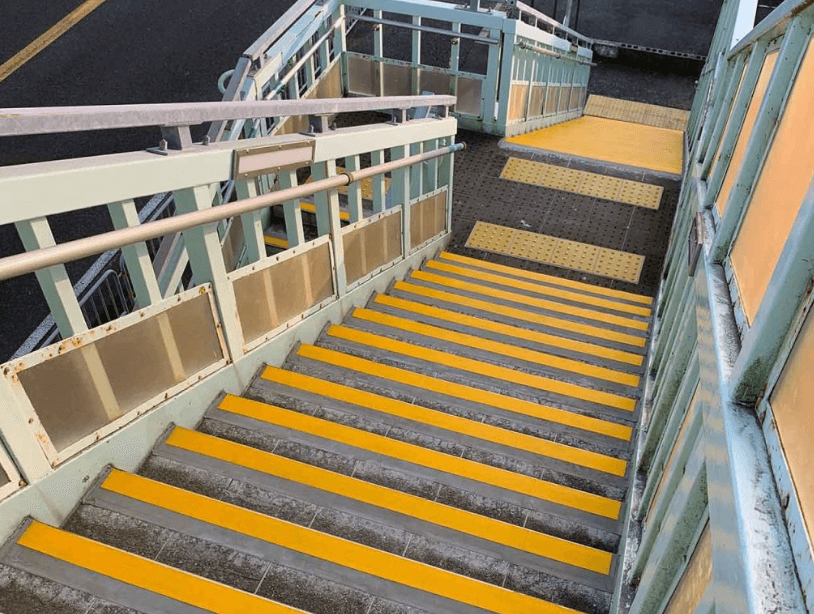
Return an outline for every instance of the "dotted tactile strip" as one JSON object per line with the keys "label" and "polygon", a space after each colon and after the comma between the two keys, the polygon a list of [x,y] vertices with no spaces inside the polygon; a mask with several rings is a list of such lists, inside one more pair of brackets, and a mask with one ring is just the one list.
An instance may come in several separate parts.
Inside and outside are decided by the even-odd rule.
{"label": "dotted tactile strip", "polygon": [[590,95],[584,111],[585,115],[636,123],[674,130],[685,131],[689,118],[689,111],[667,107],[594,95]]}
{"label": "dotted tactile strip", "polygon": [[639,280],[645,260],[644,256],[540,234],[478,221],[475,225],[466,243],[466,247],[579,271],[636,284]]}
{"label": "dotted tactile strip", "polygon": [[503,179],[619,202],[655,210],[659,207],[663,192],[663,187],[630,180],[621,179],[590,172],[576,170],[518,158],[510,157],[507,161],[500,176]]}

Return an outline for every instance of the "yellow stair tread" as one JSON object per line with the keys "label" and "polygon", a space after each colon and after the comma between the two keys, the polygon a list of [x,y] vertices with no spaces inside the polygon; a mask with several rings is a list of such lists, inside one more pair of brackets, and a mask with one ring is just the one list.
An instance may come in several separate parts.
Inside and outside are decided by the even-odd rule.
{"label": "yellow stair tread", "polygon": [[24,531],[17,541],[19,545],[73,565],[177,601],[218,614],[243,614],[247,612],[269,614],[299,613],[303,611],[212,581],[57,528],[33,521]]}
{"label": "yellow stair tread", "polygon": [[652,298],[642,295],[603,287],[544,274],[533,272],[518,268],[485,261],[449,252],[443,252],[439,255],[440,259],[490,270],[496,272],[554,285],[558,285],[588,293],[603,295],[609,297],[617,298],[646,305],[652,305]]}
{"label": "yellow stair tread", "polygon": [[289,243],[287,239],[285,238],[273,235],[264,235],[264,240],[265,244],[277,248],[288,249]]}
{"label": "yellow stair tread", "polygon": [[465,385],[447,381],[325,348],[311,345],[301,345],[297,351],[297,355],[322,362],[368,374],[373,376],[468,401],[482,404],[513,413],[560,424],[589,432],[607,436],[624,441],[629,441],[632,435],[632,429],[625,425],[584,415]]}
{"label": "yellow stair tread", "polygon": [[361,390],[288,370],[267,366],[262,375],[263,379],[342,402],[349,403],[393,416],[400,417],[471,437],[544,456],[618,476],[625,476],[626,462],[620,459],[498,427]]}
{"label": "yellow stair tread", "polygon": [[[596,338],[642,348],[646,345],[646,338],[600,327],[528,311],[489,301],[449,292],[404,281],[397,281],[393,289],[411,294],[477,309],[491,314],[510,318],[521,322],[537,324]],[[453,280],[448,285],[465,291],[477,291],[477,285]],[[416,279],[431,281],[435,283],[444,283],[443,277],[426,275],[416,277],[417,271],[412,274]],[[639,362],[634,364],[642,364],[643,357],[639,356]]]}
{"label": "yellow stair tread", "polygon": [[648,330],[648,323],[645,321],[628,318],[558,302],[529,296],[509,291],[494,288],[473,282],[469,282],[422,270],[418,270],[411,273],[410,278],[442,285],[448,287],[476,293],[482,296],[509,301],[554,312],[604,323],[644,332]]}
{"label": "yellow stair tread", "polygon": [[600,516],[617,520],[621,509],[620,502],[604,497],[465,459],[347,426],[245,398],[228,395],[217,405],[220,410],[341,443],[385,456],[455,475],[542,500],[552,502]]}
{"label": "yellow stair tread", "polygon": [[[472,328],[534,342],[580,353],[588,357],[595,357],[607,359],[640,367],[643,363],[643,356],[590,343],[519,327],[469,315],[392,296],[379,294],[375,297],[374,302],[379,305],[389,306],[416,314],[423,315],[446,322],[460,324]],[[453,296],[447,296],[448,300],[454,300]]]}
{"label": "yellow stair tread", "polygon": [[457,369],[544,391],[630,412],[634,411],[636,406],[635,398],[585,387],[534,374],[527,373],[461,356],[427,348],[339,325],[332,325],[327,331],[327,335],[357,343]]}
{"label": "yellow stair tread", "polygon": [[310,556],[455,601],[482,608],[501,614],[536,612],[555,614],[574,614],[574,610],[491,584],[384,551],[266,515],[225,502],[135,475],[114,471],[105,481],[106,489],[169,511]]}
{"label": "yellow stair tread", "polygon": [[409,332],[496,354],[566,371],[589,377],[630,386],[636,388],[639,384],[639,375],[632,374],[538,351],[465,333],[458,332],[400,317],[363,308],[356,308],[353,313],[354,317]]}
{"label": "yellow stair tread", "polygon": [[[299,203],[300,210],[315,214],[316,212],[316,208],[315,204],[303,201]],[[340,208],[340,219],[343,221],[350,221],[350,213],[346,210]]]}
{"label": "yellow stair tread", "polygon": [[237,443],[194,431],[176,427],[166,441],[168,445],[288,480],[427,522],[519,550],[606,575],[610,572],[612,560],[611,553],[504,522],[407,493],[369,482]]}

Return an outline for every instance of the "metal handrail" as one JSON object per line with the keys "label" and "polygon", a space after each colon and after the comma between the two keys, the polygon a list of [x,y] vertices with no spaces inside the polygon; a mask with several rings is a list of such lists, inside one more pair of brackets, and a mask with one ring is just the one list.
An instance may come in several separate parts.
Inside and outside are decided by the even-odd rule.
{"label": "metal handrail", "polygon": [[456,96],[442,95],[426,96],[398,96],[367,98],[347,98],[216,102],[89,106],[75,107],[44,107],[0,109],[0,136],[12,136],[141,127],[172,126],[190,126],[212,121],[221,121],[268,117],[279,117],[303,115],[327,115],[339,113],[373,111],[432,106],[450,107],[456,103]]}
{"label": "metal handrail", "polygon": [[588,45],[594,44],[594,39],[583,35],[568,27],[549,16],[518,0],[507,0],[506,5],[511,8],[516,8],[520,13],[524,13],[530,15],[536,19],[542,21],[547,24],[582,41]]}
{"label": "metal handrail", "polygon": [[762,21],[757,25],[733,47],[726,54],[727,59],[730,60],[747,47],[755,43],[762,37],[773,30],[782,27],[792,18],[813,4],[814,0],[786,0],[771,12],[767,18]]}
{"label": "metal handrail", "polygon": [[583,65],[596,66],[596,64],[586,60],[582,60],[578,58],[569,56],[565,54],[547,49],[539,46],[526,43],[521,41],[517,46],[519,48],[532,51],[544,55],[577,63]]}
{"label": "metal handrail", "polygon": [[219,222],[224,219],[252,212],[290,200],[305,198],[326,190],[335,189],[374,176],[433,159],[465,149],[464,142],[356,171],[347,171],[336,176],[268,194],[164,219],[137,226],[124,228],[38,250],[15,255],[0,259],[0,281],[96,254],[207,224]]}

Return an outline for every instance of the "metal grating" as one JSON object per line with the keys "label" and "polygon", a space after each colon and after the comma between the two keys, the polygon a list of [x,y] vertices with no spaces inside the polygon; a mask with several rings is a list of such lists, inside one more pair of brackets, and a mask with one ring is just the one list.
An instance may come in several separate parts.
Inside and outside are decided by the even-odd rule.
{"label": "metal grating", "polygon": [[648,125],[668,129],[685,131],[689,117],[689,111],[667,107],[624,100],[594,95],[590,95],[585,110],[585,114],[598,117]]}
{"label": "metal grating", "polygon": [[582,171],[511,157],[507,161],[501,174],[502,179],[524,183],[638,206],[654,210],[659,209],[664,187]]}
{"label": "metal grating", "polygon": [[632,283],[638,283],[645,260],[644,256],[601,247],[597,246],[478,221],[475,225],[464,247],[481,250],[588,273]]}

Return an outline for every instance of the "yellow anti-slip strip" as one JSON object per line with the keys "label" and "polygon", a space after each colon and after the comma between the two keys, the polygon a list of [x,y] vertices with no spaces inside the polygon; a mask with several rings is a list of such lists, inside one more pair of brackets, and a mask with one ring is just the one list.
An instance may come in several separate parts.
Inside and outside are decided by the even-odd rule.
{"label": "yellow anti-slip strip", "polygon": [[382,486],[205,434],[176,427],[167,440],[168,445],[291,481],[424,521],[512,548],[606,575],[611,571],[612,554],[607,552],[527,529]]}
{"label": "yellow anti-slip strip", "polygon": [[411,279],[437,284],[450,288],[477,293],[481,296],[505,300],[528,306],[572,316],[642,331],[647,331],[648,323],[644,321],[635,320],[553,301],[533,297],[461,280],[421,270],[411,272]]}
{"label": "yellow anti-slip strip", "polygon": [[327,334],[334,337],[422,360],[532,388],[631,412],[635,409],[636,399],[564,382],[549,378],[483,362],[407,343],[334,324],[328,329]]}
{"label": "yellow anti-slip strip", "polygon": [[243,614],[247,612],[266,614],[301,613],[299,609],[292,608],[147,559],[53,527],[34,521],[17,540],[19,545],[73,565],[203,610],[220,614]]}
{"label": "yellow anti-slip strip", "polygon": [[465,459],[354,428],[248,399],[227,395],[219,404],[218,409],[260,421],[291,429],[421,466],[451,474],[536,498],[612,519],[618,519],[621,504],[614,500]]}
{"label": "yellow anti-slip strip", "polygon": [[309,345],[302,345],[297,351],[298,355],[303,357],[363,373],[402,384],[419,388],[460,399],[490,406],[514,413],[552,422],[625,441],[629,441],[632,435],[632,429],[625,425],[578,414],[536,403],[503,395],[485,390],[451,382],[346,354],[325,348]]}
{"label": "yellow anti-slip strip", "polygon": [[277,248],[288,249],[289,243],[286,238],[279,237],[271,235],[265,235],[264,240],[265,244]]}
{"label": "yellow anti-slip strip", "polygon": [[426,263],[427,268],[451,274],[472,278],[483,282],[487,282],[505,286],[518,290],[522,290],[595,307],[603,308],[644,317],[649,317],[651,312],[649,308],[629,304],[545,286],[538,284],[515,279],[504,276],[433,260]]}
{"label": "yellow anti-slip strip", "polygon": [[387,295],[379,295],[374,299],[375,303],[426,316],[446,322],[464,325],[471,328],[535,342],[567,350],[578,352],[587,356],[604,358],[640,367],[643,361],[643,356],[588,343],[577,341],[566,338],[472,316],[458,312],[411,301]]}
{"label": "yellow anti-slip strip", "polygon": [[611,297],[647,305],[652,305],[652,298],[632,293],[602,287],[526,270],[468,257],[448,252],[442,252],[439,257],[440,259],[490,270],[510,276],[519,277],[539,282],[566,287],[584,292]]}
{"label": "yellow anti-slip strip", "polygon": [[[613,331],[603,328],[562,319],[516,308],[484,300],[422,286],[398,280],[394,286],[395,290],[480,310],[490,314],[506,317],[526,323],[542,325],[600,339],[622,343],[637,347],[644,347],[646,338]],[[643,360],[641,356],[629,353],[630,359],[613,358],[634,364],[641,365]],[[415,279],[430,279],[430,275],[415,276],[421,272],[417,271],[412,274]],[[468,284],[464,282],[456,287],[463,290],[467,290],[466,286],[472,286],[476,288],[475,284]],[[443,283],[443,277],[433,276],[440,280],[433,283]],[[596,354],[606,357],[613,357],[605,354]],[[534,334],[533,330],[528,334]]]}
{"label": "yellow anti-slip strip", "polygon": [[469,348],[487,351],[492,353],[574,373],[634,387],[639,386],[639,376],[562,357],[472,335],[466,334],[363,308],[358,308],[353,312],[354,317],[416,334],[449,342]]}
{"label": "yellow anti-slip strip", "polygon": [[555,614],[574,614],[574,610],[396,555],[288,522],[195,493],[137,476],[115,471],[105,481],[103,488],[166,510],[313,557],[449,599],[502,614],[536,612]]}
{"label": "yellow anti-slip strip", "polygon": [[294,372],[269,366],[264,370],[262,378],[283,385],[394,416],[486,441],[525,451],[619,476],[625,476],[626,464],[623,460],[501,428],[375,394]]}

